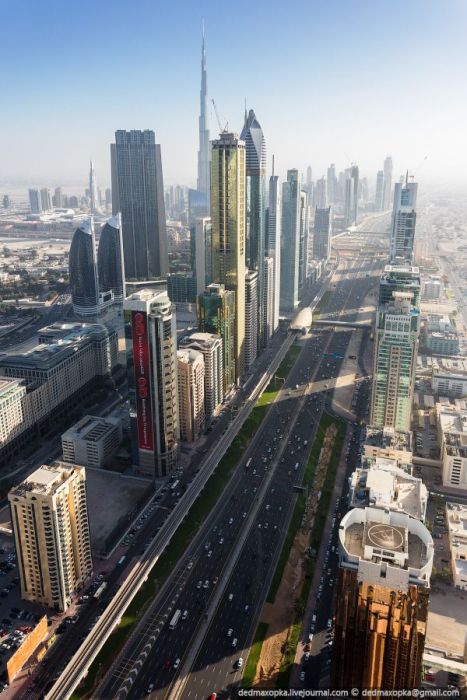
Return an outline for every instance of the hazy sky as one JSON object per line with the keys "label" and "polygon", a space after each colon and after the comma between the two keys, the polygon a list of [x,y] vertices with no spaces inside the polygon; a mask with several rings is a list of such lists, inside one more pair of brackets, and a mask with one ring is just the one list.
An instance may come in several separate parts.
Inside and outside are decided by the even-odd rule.
{"label": "hazy sky", "polygon": [[[237,0],[233,2],[199,0],[0,0],[0,61],[2,77],[0,123],[0,182],[29,185],[85,184],[90,156],[94,159],[99,185],[110,184],[109,145],[116,129],[153,129],[161,145],[165,184],[195,184],[201,20],[205,18],[209,93],[232,130],[241,131],[245,99],[255,110],[266,137],[269,161],[274,151],[279,172],[313,165],[313,177],[321,176],[331,161],[341,170],[355,160],[372,181],[386,154],[393,155],[396,174],[409,168],[420,181],[467,181],[467,0]],[[211,138],[218,134],[217,122],[211,114]]]}

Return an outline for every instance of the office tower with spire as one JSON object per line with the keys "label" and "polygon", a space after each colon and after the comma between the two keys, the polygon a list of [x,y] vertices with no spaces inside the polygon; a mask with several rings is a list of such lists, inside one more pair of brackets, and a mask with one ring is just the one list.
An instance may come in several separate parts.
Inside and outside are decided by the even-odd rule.
{"label": "office tower with spire", "polygon": [[245,278],[245,371],[248,371],[255,360],[258,352],[258,308],[259,304],[258,293],[258,284],[259,278],[257,270],[247,270]]}
{"label": "office tower with spire", "polygon": [[375,201],[375,211],[383,211],[383,203],[384,181],[384,174],[382,170],[377,172],[376,180]]}
{"label": "office tower with spire", "polygon": [[112,292],[114,301],[122,302],[125,297],[125,288],[124,269],[123,246],[121,230],[121,216],[118,214],[109,219],[105,224],[102,229],[99,241],[97,260],[99,287],[101,293]]}
{"label": "office tower with spire", "polygon": [[154,131],[128,131],[118,130],[115,135],[115,144],[111,144],[112,200],[112,214],[121,212],[125,275],[127,281],[146,281],[167,276],[168,271],[168,262],[167,239],[161,152],[160,145],[155,143]]}
{"label": "office tower with spire", "polygon": [[222,396],[226,395],[235,382],[235,293],[225,289],[225,285],[213,283],[207,286],[203,294],[198,297],[198,320],[200,331],[204,333],[217,334],[222,340],[222,370],[223,374],[222,389]]}
{"label": "office tower with spire", "polygon": [[197,192],[204,194],[205,213],[209,213],[210,199],[210,166],[211,158],[210,137],[208,121],[207,102],[207,77],[206,64],[205,41],[204,23],[203,22],[201,61],[201,77],[200,100],[200,113],[198,122],[199,134],[199,146],[197,160]]}
{"label": "office tower with spire", "polygon": [[406,291],[392,291],[392,300],[378,305],[376,324],[374,366],[371,411],[371,424],[382,427],[387,426],[400,431],[410,431],[411,416],[420,328],[420,311],[415,302],[413,293],[410,289]]}
{"label": "office tower with spire", "polygon": [[282,186],[282,199],[280,275],[280,308],[286,312],[294,311],[297,307],[299,299],[299,275],[300,253],[300,220],[301,198],[301,180],[298,170],[292,169],[287,171],[287,180]]}
{"label": "office tower with spire", "polygon": [[328,261],[330,256],[331,244],[332,218],[331,207],[328,207],[324,209],[315,208],[313,239],[313,257],[317,260],[323,260]]}
{"label": "office tower with spire", "polygon": [[390,242],[390,260],[393,262],[397,260],[404,261],[410,265],[413,259],[416,221],[416,205],[418,185],[416,182],[410,181],[407,173],[404,184],[399,183],[395,183]]}
{"label": "office tower with spire", "polygon": [[280,297],[281,245],[281,219],[280,202],[279,177],[274,174],[274,158],[273,156],[272,167],[272,174],[269,180],[268,205],[266,216],[266,252],[268,257],[272,258],[273,262],[273,278],[270,290],[273,294],[272,305],[272,333],[276,330],[279,324]]}
{"label": "office tower with spire", "polygon": [[237,134],[224,131],[217,140],[212,142],[211,190],[212,258],[212,277],[214,282],[225,286],[225,290],[235,292],[235,329],[234,344],[235,366],[235,382],[244,374],[245,350],[245,306],[246,238],[245,234],[246,180],[246,157],[244,141],[240,140]]}
{"label": "office tower with spire", "polygon": [[262,130],[253,110],[249,109],[248,115],[245,110],[245,120],[240,139],[245,142],[246,160],[246,260],[248,269],[252,271],[258,270],[257,309],[257,315],[258,347],[262,348],[264,344],[263,331],[264,324],[263,313],[263,289],[265,242],[266,175],[266,144]]}
{"label": "office tower with spire", "polygon": [[383,168],[384,175],[383,192],[383,210],[389,210],[391,205],[392,184],[392,180],[393,166],[392,159],[389,155],[384,161]]}
{"label": "office tower with spire", "polygon": [[69,255],[69,275],[73,310],[79,316],[96,315],[99,310],[99,291],[96,246],[93,217],[83,223],[76,229],[71,243]]}
{"label": "office tower with spire", "polygon": [[176,326],[175,308],[166,293],[149,289],[142,289],[126,298],[124,302],[124,314],[131,425],[133,437],[134,457],[141,472],[154,478],[168,476],[177,464],[179,445],[178,391],[177,385]]}
{"label": "office tower with spire", "polygon": [[99,202],[97,184],[95,171],[93,162],[91,159],[90,163],[89,178],[89,193],[90,207],[90,211],[92,215],[99,213]]}

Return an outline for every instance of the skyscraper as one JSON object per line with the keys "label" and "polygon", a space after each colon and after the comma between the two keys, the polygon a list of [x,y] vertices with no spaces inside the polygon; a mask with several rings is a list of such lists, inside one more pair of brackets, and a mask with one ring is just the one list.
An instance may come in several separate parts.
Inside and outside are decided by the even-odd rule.
{"label": "skyscraper", "polygon": [[118,130],[115,135],[115,144],[111,144],[112,198],[112,214],[121,212],[125,273],[126,280],[143,281],[166,276],[168,269],[167,239],[162,168],[160,145],[155,143],[154,131],[128,131]]}
{"label": "skyscraper", "polygon": [[273,274],[272,289],[273,293],[272,306],[273,310],[272,321],[272,334],[279,325],[280,296],[281,246],[281,218],[279,188],[279,177],[274,174],[274,156],[273,158],[272,174],[269,180],[268,207],[266,214],[266,254],[273,259]]}
{"label": "skyscraper", "polygon": [[375,211],[383,211],[383,202],[384,180],[384,174],[382,170],[377,172],[376,182],[375,205]]}
{"label": "skyscraper", "polygon": [[42,212],[42,205],[40,191],[37,189],[29,189],[29,198],[30,208],[31,214],[38,214]]}
{"label": "skyscraper", "polygon": [[299,298],[302,297],[307,281],[308,259],[309,224],[309,217],[308,194],[302,190],[300,194],[300,242],[299,265]]}
{"label": "skyscraper", "polygon": [[400,431],[410,431],[412,401],[413,397],[420,325],[420,312],[414,301],[414,294],[410,291],[393,291],[391,301],[379,305],[377,310],[371,418],[371,425],[388,426]]}
{"label": "skyscraper", "polygon": [[212,143],[211,189],[212,257],[212,276],[215,283],[224,285],[226,290],[235,292],[235,334],[234,341],[235,363],[235,382],[241,377],[244,371],[245,337],[245,256],[246,252],[245,227],[245,186],[246,180],[245,143],[239,139],[237,134],[222,131],[219,138]]}
{"label": "skyscraper", "polygon": [[126,298],[124,302],[124,311],[128,377],[132,424],[135,453],[140,471],[154,477],[164,477],[171,473],[177,462],[179,443],[178,397],[177,382],[176,331],[175,308],[165,292],[156,292],[150,289],[143,289]]}
{"label": "skyscraper", "polygon": [[390,242],[390,258],[392,262],[398,258],[410,264],[413,258],[416,220],[416,205],[418,184],[414,182],[408,182],[408,174],[404,184],[399,183],[395,183]]}
{"label": "skyscraper", "polygon": [[196,279],[197,295],[202,294],[204,290],[212,281],[212,226],[210,217],[204,217],[196,220],[196,224],[192,224],[192,230],[194,235],[195,263],[194,268]]}
{"label": "skyscraper", "polygon": [[204,389],[205,413],[206,421],[210,419],[223,400],[223,385],[224,381],[223,376],[223,363],[222,340],[220,336],[212,333],[194,332],[180,340],[180,348],[191,348],[198,351],[203,355],[204,361]]}
{"label": "skyscraper", "polygon": [[267,344],[275,330],[274,323],[274,304],[275,300],[274,277],[274,257],[266,256],[264,260],[263,294],[263,308],[264,330],[264,343]]}
{"label": "skyscraper", "polygon": [[323,259],[327,261],[330,258],[332,221],[331,207],[328,207],[324,209],[315,208],[315,212],[313,242],[313,257],[318,260]]}
{"label": "skyscraper", "polygon": [[76,314],[83,316],[97,314],[99,309],[99,290],[95,235],[93,217],[83,223],[76,229],[71,243],[69,255],[69,275],[73,309]]}
{"label": "skyscraper", "polygon": [[205,371],[203,354],[192,348],[185,348],[177,350],[178,392],[178,397],[180,428],[180,439],[190,443],[196,441],[204,429],[205,421],[204,380]]}
{"label": "skyscraper", "polygon": [[247,270],[245,278],[245,369],[247,372],[255,360],[258,352],[258,330],[257,326],[258,320],[258,307],[259,303],[258,296],[258,272],[255,270]]}
{"label": "skyscraper", "polygon": [[327,195],[327,184],[326,179],[323,177],[318,180],[316,184],[315,199],[316,206],[321,209],[326,208],[328,200]]}
{"label": "skyscraper", "polygon": [[300,246],[300,226],[301,184],[298,170],[294,169],[287,172],[287,180],[282,186],[282,201],[280,275],[280,307],[285,311],[293,311],[298,305]]}
{"label": "skyscraper", "polygon": [[122,301],[125,297],[124,261],[123,256],[123,247],[121,231],[121,216],[118,214],[108,220],[102,229],[99,241],[97,261],[98,271],[99,288],[101,293],[109,292],[113,292],[113,297],[115,301]]}
{"label": "skyscraper", "polygon": [[92,576],[91,546],[85,483],[85,471],[84,467],[57,463],[42,466],[31,474],[18,486],[13,488],[8,495],[17,556],[22,598],[63,612],[71,603],[73,594]]}
{"label": "skyscraper", "polygon": [[335,164],[331,164],[327,170],[327,201],[329,204],[333,204],[336,202],[337,190],[337,179],[336,175]]}
{"label": "skyscraper", "polygon": [[207,80],[206,63],[205,44],[204,25],[203,27],[201,61],[201,78],[200,101],[199,132],[199,141],[197,179],[197,190],[205,195],[205,200],[206,214],[209,210],[210,198],[210,159],[211,155],[210,146],[210,137],[207,116]]}
{"label": "skyscraper", "polygon": [[198,297],[198,317],[200,330],[205,333],[217,334],[222,340],[222,369],[223,373],[222,392],[223,396],[229,391],[235,382],[235,292],[226,290],[223,285],[213,283],[207,286],[203,294]]}
{"label": "skyscraper", "polygon": [[346,169],[345,174],[344,212],[345,223],[348,226],[356,225],[358,221],[358,202],[359,180],[359,167],[353,164],[350,168]]}
{"label": "skyscraper", "polygon": [[421,521],[404,513],[382,508],[367,507],[351,509],[343,518],[339,527],[339,569],[331,683],[334,689],[352,689],[352,693],[363,690],[406,690],[420,687],[423,654],[427,623],[430,580],[433,564],[433,539]]}
{"label": "skyscraper", "polygon": [[383,201],[383,210],[389,210],[391,205],[392,181],[392,174],[393,166],[392,159],[389,155],[384,161],[383,167],[384,173]]}
{"label": "skyscraper", "polygon": [[258,346],[263,347],[263,328],[264,324],[263,313],[263,286],[265,243],[266,173],[266,145],[262,130],[253,110],[249,110],[248,116],[245,112],[245,122],[240,138],[245,142],[246,156],[246,262],[249,269],[258,271],[258,293],[257,316]]}
{"label": "skyscraper", "polygon": [[51,191],[47,188],[42,188],[40,191],[41,207],[42,211],[50,211],[52,208],[52,202],[50,192]]}
{"label": "skyscraper", "polygon": [[93,162],[91,159],[90,163],[89,178],[89,190],[90,206],[90,210],[92,215],[99,213],[99,202],[97,184],[95,171]]}

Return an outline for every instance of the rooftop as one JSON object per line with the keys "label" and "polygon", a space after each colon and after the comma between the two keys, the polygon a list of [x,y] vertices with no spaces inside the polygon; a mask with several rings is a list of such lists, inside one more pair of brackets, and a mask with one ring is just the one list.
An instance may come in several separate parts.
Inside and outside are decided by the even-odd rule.
{"label": "rooftop", "polygon": [[366,435],[365,444],[385,449],[401,450],[411,452],[412,448],[411,433],[409,432],[398,431],[390,427],[370,426],[372,425],[366,427]]}
{"label": "rooftop", "polygon": [[88,442],[97,442],[103,437],[120,425],[119,419],[111,417],[102,418],[102,417],[87,415],[70,428],[62,435],[62,439],[67,439],[80,438]]}
{"label": "rooftop", "polygon": [[61,485],[77,470],[84,472],[84,468],[75,466],[71,467],[60,462],[55,462],[51,465],[43,465],[36,470],[25,479],[22,483],[17,486],[12,488],[9,493],[9,497],[22,497],[29,493],[35,493],[43,495],[51,494],[58,490]]}

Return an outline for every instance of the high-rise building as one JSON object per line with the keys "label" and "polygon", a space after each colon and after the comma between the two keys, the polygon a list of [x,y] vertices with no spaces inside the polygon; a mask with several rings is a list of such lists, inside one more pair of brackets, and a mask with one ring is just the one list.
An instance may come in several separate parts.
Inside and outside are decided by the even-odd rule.
{"label": "high-rise building", "polygon": [[345,225],[349,226],[356,225],[358,221],[358,202],[359,180],[359,167],[353,164],[350,168],[346,169],[345,174],[344,212]]}
{"label": "high-rise building", "polygon": [[212,282],[212,230],[211,219],[207,217],[196,219],[196,223],[192,225],[192,230],[194,234],[194,247],[195,251],[194,260],[194,267],[196,282],[197,296],[203,293],[204,289]]}
{"label": "high-rise building", "polygon": [[222,132],[219,139],[212,142],[211,186],[212,259],[212,277],[214,282],[225,286],[225,290],[234,292],[235,314],[234,356],[235,360],[235,382],[243,375],[244,369],[245,341],[245,257],[246,253],[245,226],[246,203],[245,194],[246,175],[245,144],[235,133]]}
{"label": "high-rise building", "polygon": [[9,195],[4,195],[2,201],[3,207],[4,209],[8,209],[12,207],[11,197],[10,199]]}
{"label": "high-rise building", "polygon": [[390,242],[390,260],[394,262],[397,258],[410,264],[413,258],[416,220],[416,205],[418,184],[414,182],[409,182],[407,176],[404,184],[399,183],[395,183]]}
{"label": "high-rise building", "polygon": [[258,316],[257,311],[259,303],[258,296],[258,272],[255,270],[247,270],[245,277],[245,369],[247,372],[255,360],[258,352],[258,331],[257,326]]}
{"label": "high-rise building", "polygon": [[25,479],[20,485],[10,490],[8,497],[17,555],[22,598],[63,612],[70,604],[74,593],[82,587],[92,574],[92,563],[85,481],[85,471],[83,467],[55,463],[42,466]]}
{"label": "high-rise building", "polygon": [[123,246],[121,230],[121,218],[119,213],[108,220],[102,229],[99,241],[97,261],[99,286],[101,293],[112,291],[114,301],[122,301],[125,297],[124,261],[123,260]]}
{"label": "high-rise building", "polygon": [[111,207],[112,205],[112,193],[110,188],[106,188],[105,191],[105,201],[106,207]]}
{"label": "high-rise building", "polygon": [[264,336],[264,343],[267,344],[275,330],[274,323],[274,303],[275,299],[274,278],[274,258],[269,256],[264,258],[263,301]]}
{"label": "high-rise building", "polygon": [[194,332],[180,340],[180,349],[185,348],[191,348],[198,351],[203,355],[204,361],[204,389],[205,413],[206,421],[210,419],[221,404],[223,399],[223,365],[222,340],[220,336],[212,333]]}
{"label": "high-rise building", "polygon": [[271,289],[273,290],[273,298],[271,301],[273,311],[272,320],[272,333],[276,330],[279,324],[280,297],[281,245],[281,218],[280,207],[279,180],[278,176],[274,174],[274,157],[273,160],[273,172],[269,180],[268,206],[266,214],[266,254],[273,259],[273,280]]}
{"label": "high-rise building", "polygon": [[99,310],[99,290],[95,235],[92,216],[88,221],[83,222],[75,231],[70,248],[69,257],[69,275],[73,309],[75,313],[82,316],[89,315],[96,315]]}
{"label": "high-rise building", "polygon": [[93,161],[91,159],[90,163],[89,178],[89,190],[90,210],[92,215],[99,213],[99,201],[96,177]]}
{"label": "high-rise building", "polygon": [[203,26],[201,61],[201,77],[200,100],[199,131],[199,144],[198,157],[197,180],[197,190],[204,195],[205,214],[209,211],[210,199],[210,164],[211,160],[210,139],[207,110],[207,81],[206,62],[205,43],[204,28]]}
{"label": "high-rise building", "polygon": [[168,254],[161,153],[160,145],[155,143],[154,131],[128,131],[118,130],[115,135],[115,144],[111,144],[112,198],[112,214],[121,212],[125,273],[125,279],[135,281],[145,281],[165,276],[168,271]]}
{"label": "high-rise building", "polygon": [[380,304],[377,312],[372,400],[371,409],[371,424],[378,426],[389,426],[401,431],[410,430],[412,405],[420,326],[420,310],[414,303],[413,294],[409,291],[394,291],[390,302]]}
{"label": "high-rise building", "polygon": [[245,112],[245,121],[240,138],[245,142],[246,162],[246,262],[248,269],[258,271],[257,290],[257,317],[258,347],[263,347],[264,343],[263,334],[264,330],[263,307],[263,286],[265,243],[266,174],[266,145],[263,132],[254,112],[251,108],[247,116]]}
{"label": "high-rise building", "polygon": [[323,259],[327,261],[330,258],[331,244],[332,218],[331,207],[328,207],[324,209],[315,208],[313,242],[313,257],[317,260]]}
{"label": "high-rise building", "polygon": [[214,283],[207,286],[203,294],[198,297],[198,317],[200,330],[205,333],[217,334],[222,340],[222,363],[223,377],[222,390],[223,396],[229,391],[235,382],[235,293],[225,289],[224,285]]}
{"label": "high-rise building", "polygon": [[383,204],[384,182],[384,174],[382,170],[378,170],[376,179],[375,202],[375,211],[383,211]]}
{"label": "high-rise building", "polygon": [[29,189],[29,198],[30,208],[31,214],[40,214],[42,211],[42,204],[40,191],[37,189]]}
{"label": "high-rise building", "polygon": [[420,307],[421,280],[419,268],[415,266],[403,265],[394,265],[385,265],[383,274],[380,280],[379,291],[379,298],[378,302],[380,305],[392,302],[394,292],[409,292],[412,296],[414,307]]}
{"label": "high-rise building", "polygon": [[50,191],[48,188],[42,188],[40,191],[41,206],[41,210],[46,212],[51,210],[52,208],[52,201]]}
{"label": "high-rise building", "polygon": [[309,217],[308,194],[302,190],[300,194],[300,238],[299,261],[299,275],[298,288],[299,297],[301,299],[307,283],[308,259],[309,225]]}
{"label": "high-rise building", "polygon": [[178,395],[180,430],[180,439],[186,442],[195,442],[204,430],[205,420],[204,381],[205,371],[203,353],[191,348],[185,348],[177,350],[178,377]]}
{"label": "high-rise building", "polygon": [[314,196],[316,206],[321,209],[326,208],[328,200],[327,195],[327,181],[323,176],[321,179],[317,180],[316,185],[315,194],[315,198]]}
{"label": "high-rise building", "polygon": [[406,514],[386,508],[365,507],[352,509],[343,518],[339,527],[339,568],[331,682],[331,688],[353,690],[406,690],[420,687],[423,654],[427,624],[430,580],[433,564],[433,541],[429,532],[421,521]]}
{"label": "high-rise building", "polygon": [[384,173],[383,200],[383,210],[389,210],[391,205],[392,183],[392,176],[393,166],[392,159],[389,155],[384,161],[383,167]]}
{"label": "high-rise building", "polygon": [[335,164],[331,164],[327,170],[327,202],[332,205],[332,204],[336,203],[337,191],[337,179],[336,175]]}
{"label": "high-rise building", "polygon": [[167,274],[167,292],[170,300],[176,304],[185,304],[190,303],[195,304],[196,302],[197,291],[196,286],[196,278],[191,275],[191,273],[179,272]]}
{"label": "high-rise building", "polygon": [[135,453],[140,471],[155,477],[163,477],[168,475],[176,465],[179,445],[179,436],[175,309],[166,293],[147,289],[143,289],[126,298],[124,303],[125,332],[127,344],[127,361],[130,403],[130,415],[132,422]]}
{"label": "high-rise building", "polygon": [[56,187],[52,199],[53,206],[57,208],[62,208],[64,205],[64,196],[62,193],[62,188],[60,187]]}
{"label": "high-rise building", "polygon": [[301,196],[301,184],[298,170],[294,169],[287,172],[287,180],[282,186],[282,201],[280,275],[280,307],[285,311],[292,311],[298,307],[300,248],[300,218]]}

